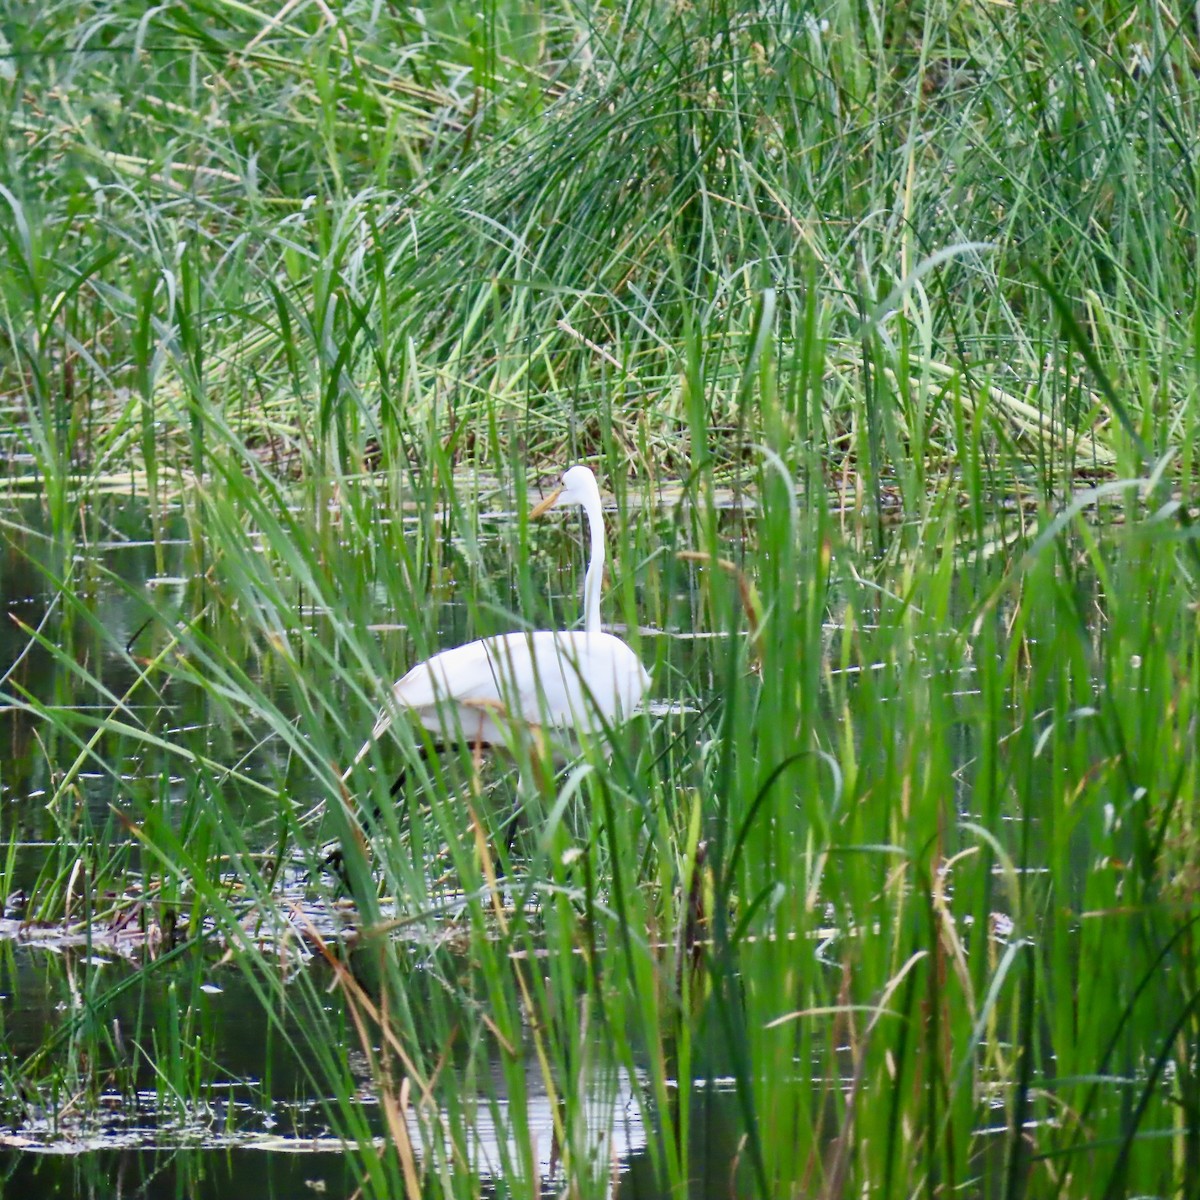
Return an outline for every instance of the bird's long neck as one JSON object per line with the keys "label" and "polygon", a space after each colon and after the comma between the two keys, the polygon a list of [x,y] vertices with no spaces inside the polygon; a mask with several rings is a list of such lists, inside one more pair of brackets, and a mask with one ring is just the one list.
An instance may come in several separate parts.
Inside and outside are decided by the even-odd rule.
{"label": "bird's long neck", "polygon": [[583,598],[585,633],[601,632],[600,601],[606,553],[602,511],[599,494],[589,497],[585,505],[590,537],[590,550],[589,565],[585,576]]}

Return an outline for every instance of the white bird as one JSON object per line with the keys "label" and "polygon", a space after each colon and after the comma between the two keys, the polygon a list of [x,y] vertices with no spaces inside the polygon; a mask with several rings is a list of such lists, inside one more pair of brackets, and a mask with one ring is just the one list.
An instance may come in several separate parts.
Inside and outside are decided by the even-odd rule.
{"label": "white bird", "polygon": [[579,464],[565,471],[561,488],[538,504],[530,514],[532,520],[554,507],[576,504],[584,508],[590,532],[590,557],[583,590],[584,631],[529,631],[487,637],[440,652],[415,666],[393,686],[391,698],[343,780],[399,716],[408,715],[443,742],[480,746],[502,745],[522,728],[549,726],[597,734],[632,714],[646,693],[651,680],[630,646],[600,628],[600,595],[606,554],[600,493],[592,470]]}

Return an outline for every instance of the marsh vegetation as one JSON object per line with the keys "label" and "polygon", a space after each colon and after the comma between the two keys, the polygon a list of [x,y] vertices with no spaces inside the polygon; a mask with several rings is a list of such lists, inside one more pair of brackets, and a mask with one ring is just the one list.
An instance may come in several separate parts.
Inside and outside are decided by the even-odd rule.
{"label": "marsh vegetation", "polygon": [[[1196,533],[1200,30],[1162,5],[588,4],[128,3],[0,8],[0,456],[0,815],[0,1102],[6,1177],[14,1190],[216,1194],[254,1173],[263,1194],[459,1195],[1192,1196],[1200,1175],[1200,972],[1196,940],[1200,551]],[[344,779],[394,679],[441,647],[513,629],[574,626],[587,553],[577,517],[530,524],[527,512],[570,462],[597,469],[611,548],[603,614],[651,673],[651,704],[629,724],[564,753],[527,739],[509,760],[460,749],[431,757],[401,722]]]}

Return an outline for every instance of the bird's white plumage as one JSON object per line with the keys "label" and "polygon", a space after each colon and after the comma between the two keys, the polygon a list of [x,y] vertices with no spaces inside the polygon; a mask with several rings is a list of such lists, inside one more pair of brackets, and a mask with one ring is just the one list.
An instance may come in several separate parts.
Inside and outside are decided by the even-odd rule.
{"label": "bird's white plumage", "polygon": [[489,637],[441,652],[414,667],[393,686],[392,705],[380,717],[372,733],[372,742],[385,733],[396,713],[407,712],[425,728],[449,740],[483,744],[502,743],[514,720],[526,725],[547,725],[597,733],[632,713],[650,686],[649,677],[631,648],[612,635],[601,632],[537,631]]}
{"label": "bird's white plumage", "polygon": [[534,510],[536,516],[550,507],[577,504],[585,510],[590,534],[590,559],[584,586],[585,631],[531,631],[492,636],[443,651],[415,666],[393,686],[391,702],[380,715],[370,737],[354,759],[356,765],[402,712],[445,741],[472,744],[504,744],[516,726],[544,725],[598,733],[633,713],[649,689],[651,680],[633,650],[621,640],[600,630],[599,598],[605,555],[601,500],[592,470],[578,465],[564,473],[562,490]]}

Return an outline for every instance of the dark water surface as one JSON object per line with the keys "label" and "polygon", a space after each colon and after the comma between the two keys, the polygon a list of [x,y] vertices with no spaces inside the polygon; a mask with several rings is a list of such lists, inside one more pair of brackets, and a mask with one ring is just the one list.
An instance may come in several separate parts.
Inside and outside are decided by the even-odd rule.
{"label": "dark water surface", "polygon": [[[350,1197],[358,1186],[354,1162],[343,1151],[302,1068],[286,1053],[246,978],[216,958],[194,951],[167,969],[142,972],[136,956],[125,960],[109,952],[9,941],[0,944],[0,987],[6,1064],[17,1064],[44,1045],[62,1024],[64,1006],[87,995],[98,976],[109,990],[124,980],[134,984],[118,1001],[105,1003],[105,1019],[121,1030],[130,1066],[110,1072],[110,1089],[85,1097],[70,1097],[68,1083],[34,1098],[0,1130],[0,1194],[16,1197],[119,1196],[222,1198],[239,1195],[293,1200],[316,1193]],[[648,1198],[662,1197],[636,1100],[620,1077],[599,1089],[594,1105],[597,1159],[619,1164],[616,1195]],[[736,1100],[730,1088],[709,1085],[693,1099],[689,1170],[696,1196],[727,1196],[731,1165],[737,1157]],[[149,1058],[132,1053],[136,1045],[153,1046],[184,997],[195,1045],[203,1048],[206,1080],[198,1095],[184,1099],[162,1084]],[[562,1184],[551,1159],[552,1115],[532,1053],[527,1063],[522,1112],[538,1152],[547,1195],[558,1194]],[[484,1186],[503,1161],[486,1105],[490,1098],[506,1104],[503,1077],[497,1066],[489,1097],[483,1097],[470,1155]],[[359,1098],[369,1125],[381,1136],[384,1128],[364,1061]],[[421,1146],[419,1131],[410,1119],[414,1145]]]}
{"label": "dark water surface", "polygon": [[6,1151],[0,1154],[0,1173],[5,1195],[53,1200],[81,1197],[133,1196],[154,1200],[231,1200],[242,1197],[280,1200],[324,1194],[333,1197],[348,1197],[355,1191],[357,1180],[346,1156],[335,1150],[305,1150],[295,1153],[254,1148],[149,1150],[133,1148],[89,1151],[75,1154]]}

